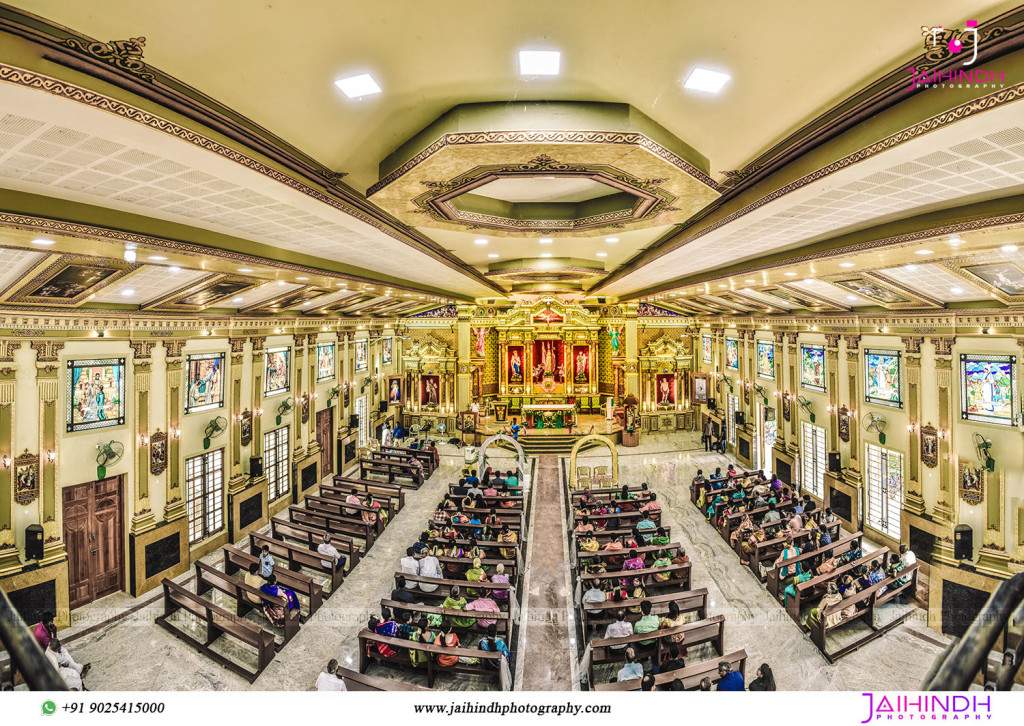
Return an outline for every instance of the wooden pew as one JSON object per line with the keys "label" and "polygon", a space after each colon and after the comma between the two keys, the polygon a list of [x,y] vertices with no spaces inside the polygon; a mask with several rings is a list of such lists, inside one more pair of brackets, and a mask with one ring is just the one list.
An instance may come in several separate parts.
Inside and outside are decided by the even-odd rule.
{"label": "wooden pew", "polygon": [[[516,561],[514,560],[495,558],[483,558],[480,563],[490,572],[493,572],[496,565],[500,563],[504,566],[505,574],[511,582],[517,581],[518,570]],[[465,571],[471,568],[473,564],[473,560],[467,557],[455,558],[457,557],[439,556],[437,558],[442,569],[447,574],[451,574],[450,566],[456,568],[460,575],[464,575]],[[464,581],[467,586],[471,586],[473,584]]]}
{"label": "wooden pew", "polygon": [[708,589],[702,588],[694,591],[681,591],[649,596],[642,599],[629,599],[618,602],[607,602],[581,605],[583,633],[586,638],[590,627],[605,626],[616,621],[615,614],[619,609],[623,610],[627,621],[634,622],[640,618],[642,614],[630,612],[628,608],[639,607],[643,599],[652,602],[652,615],[667,615],[669,602],[676,602],[681,613],[695,612],[699,620],[707,619]]}
{"label": "wooden pew", "polygon": [[[811,561],[827,552],[831,551],[836,555],[848,552],[852,543],[859,541],[864,537],[862,531],[841,537],[831,544],[825,545],[808,553],[799,555],[787,561],[786,565],[789,569],[790,574],[788,578],[795,577],[794,569],[797,564]],[[778,600],[784,587],[783,580],[788,579],[780,577],[780,568],[774,567],[768,571],[766,583],[768,591]]]}
{"label": "wooden pew", "polygon": [[495,514],[504,521],[505,517],[517,517],[521,518],[525,512],[523,508],[519,506],[515,507],[502,508],[497,506],[489,506],[482,508],[463,508],[457,499],[452,505],[443,510],[453,515],[461,511],[469,516],[473,513],[481,513],[482,517],[490,514],[490,510],[494,509]]}
{"label": "wooden pew", "polygon": [[273,517],[270,522],[271,526],[271,536],[276,539],[291,539],[307,546],[311,551],[316,552],[318,546],[322,543],[324,534],[331,534],[331,543],[346,559],[345,571],[349,574],[359,561],[361,551],[351,538],[327,532],[323,529],[282,519],[278,517]]}
{"label": "wooden pew", "polygon": [[384,450],[380,450],[372,452],[372,460],[377,461],[387,461],[408,464],[411,459],[420,462],[425,477],[429,477],[434,472],[434,464],[432,455],[429,459],[429,463],[419,456],[414,456],[396,451]]}
{"label": "wooden pew", "polygon": [[[424,471],[428,472],[428,476],[436,470],[435,458],[433,452],[428,450],[394,446],[383,447],[383,452],[391,453],[398,453],[403,455],[407,458],[415,458],[423,463]],[[381,452],[375,452],[375,456],[380,454]]]}
{"label": "wooden pew", "polygon": [[423,687],[384,677],[367,675],[350,669],[339,667],[336,675],[344,682],[348,691],[427,691],[432,690]]}
{"label": "wooden pew", "polygon": [[322,564],[320,555],[301,546],[275,539],[257,532],[250,532],[249,537],[250,554],[258,556],[263,545],[267,545],[271,553],[275,558],[283,558],[288,564],[288,569],[297,570],[302,566],[328,575],[331,589],[324,597],[329,598],[335,593],[344,581],[344,571],[333,567],[326,567]]}
{"label": "wooden pew", "polygon": [[[757,544],[755,552],[748,561],[748,566],[759,582],[765,583],[767,578],[767,571],[762,575],[761,568],[761,563],[774,562],[784,548],[787,536],[783,535],[775,538],[766,540]],[[838,539],[840,527],[840,522],[838,521],[826,526],[832,540]],[[799,544],[809,536],[810,530],[805,529],[792,536],[794,544]],[[742,541],[737,541],[736,550],[739,554]]]}
{"label": "wooden pew", "polygon": [[[479,620],[495,620],[497,633],[506,640],[511,627],[508,612],[477,612],[453,609],[423,604],[409,603],[388,599],[382,599],[380,603],[382,608],[386,607],[395,612],[411,612],[422,615],[439,615],[447,619],[452,625],[455,632],[464,633],[486,634],[488,628],[478,625],[475,621],[472,626],[459,626],[450,621],[452,617]],[[414,619],[419,621],[419,616]]]}
{"label": "wooden pew", "polygon": [[[484,524],[473,524],[467,523],[453,524],[446,525],[453,527],[456,531],[464,534],[466,538],[473,535],[471,531],[483,528]],[[514,517],[511,521],[503,518],[503,525],[507,524],[510,530],[517,533],[519,541],[523,541],[521,521]],[[431,522],[427,522],[431,526],[436,526]],[[498,528],[495,533],[500,533],[500,528]]]}
{"label": "wooden pew", "polygon": [[[888,577],[876,584],[823,609],[819,620],[809,624],[811,640],[830,664],[834,664],[839,658],[854,651],[899,625],[913,614],[913,609],[909,607],[903,616],[894,619],[883,627],[877,627],[874,621],[876,608],[902,592],[908,591],[912,593],[916,591],[917,575],[920,563],[916,563],[894,577]],[[827,632],[863,618],[871,628],[871,632],[834,652],[829,653],[827,649]],[[856,609],[850,616],[843,616],[836,624],[826,625],[827,616],[852,606]],[[885,600],[879,603],[879,591],[885,588]],[[896,581],[905,577],[908,581],[903,586],[895,585]],[[893,592],[888,592],[888,588],[894,588]]]}
{"label": "wooden pew", "polygon": [[[383,532],[385,526],[384,515],[390,522],[393,515],[388,501],[384,500],[379,510],[362,504],[357,505],[344,502],[337,499],[314,495],[307,495],[304,499],[305,506],[312,511],[320,512],[334,515],[351,520],[355,523],[365,525],[367,533],[372,526],[375,538]],[[368,525],[362,519],[363,513],[374,513],[375,525]],[[349,512],[354,509],[355,515]]]}
{"label": "wooden pew", "polygon": [[[323,602],[323,590],[321,584],[309,575],[282,568],[275,568],[275,574],[279,584],[305,596],[308,604],[304,622],[318,610]],[[227,543],[224,547],[224,572],[228,575],[234,575],[240,570],[247,572],[252,563],[259,564],[259,557],[245,552]]]}
{"label": "wooden pew", "polygon": [[261,603],[253,603],[246,598],[246,593],[283,607],[285,611],[285,622],[283,630],[283,642],[275,650],[279,650],[285,645],[298,633],[300,625],[300,613],[298,609],[289,610],[287,600],[284,596],[271,596],[232,577],[214,567],[196,560],[196,594],[201,595],[213,588],[236,600],[236,614],[241,617],[255,608],[262,613]]}
{"label": "wooden pew", "polygon": [[407,583],[420,583],[434,584],[438,586],[433,592],[424,591],[418,587],[413,591],[418,599],[438,600],[443,601],[448,595],[452,586],[457,586],[464,589],[471,585],[478,590],[487,590],[492,593],[499,591],[505,591],[509,593],[508,597],[502,598],[493,597],[499,606],[507,610],[513,584],[485,582],[470,583],[463,579],[432,578],[424,576],[395,572],[396,588],[398,576],[404,577]]}
{"label": "wooden pew", "polygon": [[373,458],[369,459],[361,459],[359,463],[359,479],[365,479],[369,474],[386,475],[388,483],[397,483],[396,478],[408,479],[412,482],[408,486],[418,489],[424,482],[423,471],[410,464]]}
{"label": "wooden pew", "polygon": [[[628,558],[630,549],[620,549],[622,550],[600,551],[596,552],[580,551],[576,554],[579,560],[590,559],[599,559],[603,561],[609,558],[619,557]],[[641,557],[646,560],[648,555],[653,556],[662,551],[677,552],[681,547],[680,543],[675,542],[670,544],[655,546],[644,546],[631,548]]]}
{"label": "wooden pew", "polygon": [[725,526],[718,529],[724,541],[728,544],[732,533],[739,525],[745,515],[749,515],[751,519],[755,523],[769,511],[769,507],[765,506],[744,512],[735,512],[729,515],[726,520]]}
{"label": "wooden pew", "polygon": [[[483,661],[490,661],[496,664],[503,656],[499,653],[473,648],[452,648],[419,642],[415,642],[376,634],[365,628],[358,634],[360,658],[359,673],[365,673],[370,661],[374,660],[385,665],[409,668],[426,672],[428,687],[432,688],[437,674],[441,672],[455,672],[490,677],[500,681],[500,668],[487,666]],[[479,659],[479,663],[473,665],[460,662],[453,666],[441,666],[435,661],[438,655],[445,655]],[[424,651],[428,656],[425,663],[417,668],[413,666],[407,652],[409,650]],[[398,651],[398,655],[388,658],[381,655],[376,647],[368,650],[367,645],[383,643]]]}
{"label": "wooden pew", "polygon": [[359,518],[354,518],[342,515],[337,515],[290,504],[287,510],[289,519],[293,522],[319,528],[334,534],[345,536],[355,536],[364,539],[365,545],[362,551],[361,556],[366,553],[376,540],[376,525],[368,525]]}
{"label": "wooden pew", "polygon": [[[590,488],[592,493],[596,495],[599,491],[604,494],[614,494],[621,491],[622,487],[621,485],[616,488],[612,487]],[[586,489],[573,487],[569,489],[571,497],[582,497]],[[627,490],[634,493],[650,491],[648,486],[647,490],[641,485],[630,485]]]}
{"label": "wooden pew", "polygon": [[393,485],[383,482],[358,480],[335,476],[332,484],[322,484],[320,488],[321,496],[346,499],[352,489],[356,489],[358,495],[363,496],[371,492],[374,497],[380,499],[385,498],[389,500],[393,511],[398,514],[405,505],[405,488],[398,485]]}
{"label": "wooden pew", "polygon": [[[583,583],[583,588],[586,589],[592,580],[604,580],[625,578],[629,580],[635,577],[642,578],[646,590],[688,590],[690,586],[690,575],[692,563],[687,562],[680,564],[674,564],[663,567],[650,567],[639,570],[624,570],[610,571],[603,573],[590,573],[580,574],[580,579]],[[653,575],[665,573],[672,575],[669,580],[660,582],[654,580]]]}
{"label": "wooden pew", "polygon": [[[634,533],[632,529],[618,529],[614,530],[599,530],[590,534],[603,545],[622,536],[630,536]],[[573,533],[572,536],[576,549],[579,550],[578,542],[579,536]],[[666,536],[671,537],[671,526],[663,526]]]}
{"label": "wooden pew", "polygon": [[860,565],[869,563],[878,557],[884,556],[889,551],[887,547],[884,547],[838,568],[831,573],[819,575],[796,586],[796,597],[790,597],[785,606],[788,613],[796,623],[805,629],[801,617],[802,608],[805,601],[812,597],[822,595],[829,581],[834,580],[845,574],[850,573]]}
{"label": "wooden pew", "polygon": [[[725,660],[732,664],[732,669],[740,672],[744,677],[746,683],[745,667],[747,656],[745,650],[739,650],[728,654],[719,658],[687,666],[683,668],[655,675],[655,690],[667,690],[676,679],[682,680],[685,691],[698,691],[704,678],[710,678],[715,685],[720,679],[718,675],[718,663]],[[641,679],[633,679],[614,683],[595,684],[594,688],[598,691],[641,691]]]}
{"label": "wooden pew", "polygon": [[[592,524],[600,520],[605,520],[618,519],[621,527],[624,523],[628,526],[633,526],[644,518],[640,512],[635,510],[626,512],[598,514],[594,514],[588,515]],[[660,524],[661,518],[661,510],[655,510],[650,512],[650,519],[656,524]],[[578,515],[574,514],[573,518],[574,526],[582,521],[582,515]]]}
{"label": "wooden pew", "polygon": [[[519,549],[521,542],[511,543],[504,543],[490,540],[488,541],[478,541],[476,545],[485,550],[485,554],[489,551],[495,551],[499,549]],[[470,539],[448,539],[440,537],[433,537],[427,541],[432,545],[437,545],[447,548],[454,544],[465,547],[470,545]]]}
{"label": "wooden pew", "polygon": [[[688,648],[706,643],[713,643],[715,651],[720,656],[724,651],[724,615],[716,615],[708,619],[704,619],[668,629],[661,629],[648,633],[612,638],[590,640],[592,652],[589,671],[590,683],[594,682],[593,666],[620,662],[624,662],[626,648],[632,647],[638,657],[652,657],[655,664],[660,664],[666,655],[671,637],[680,634],[685,636],[683,646]],[[654,643],[642,644],[652,639]]]}
{"label": "wooden pew", "polygon": [[[154,621],[177,638],[189,644],[219,664],[253,683],[275,657],[275,639],[272,633],[208,601],[166,578],[162,581],[163,591],[164,613]],[[213,642],[225,635],[243,644],[255,647],[257,654],[257,666],[254,672],[249,670],[210,649]],[[185,609],[206,625],[206,640],[202,642],[169,623],[168,619],[177,609]]]}

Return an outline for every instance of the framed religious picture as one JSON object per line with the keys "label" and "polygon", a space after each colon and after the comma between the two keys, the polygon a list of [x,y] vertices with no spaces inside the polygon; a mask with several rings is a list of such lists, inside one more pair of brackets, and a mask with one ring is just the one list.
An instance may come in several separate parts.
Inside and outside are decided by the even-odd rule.
{"label": "framed religious picture", "polygon": [[961,354],[961,419],[985,423],[1013,426],[1017,424],[1017,413],[1015,409],[1017,398],[1016,385],[1016,357],[1011,355],[989,355]]}
{"label": "framed religious picture", "polygon": [[935,427],[930,424],[920,428],[920,442],[921,460],[928,468],[936,468],[938,461],[938,433]]}
{"label": "framed religious picture", "polygon": [[709,383],[709,375],[705,373],[694,373],[692,376],[692,396],[691,403],[706,405],[708,401]]}
{"label": "framed religious picture", "polygon": [[504,403],[493,403],[494,418],[496,423],[503,423],[507,421],[508,413],[508,405]]}
{"label": "framed religious picture", "polygon": [[577,345],[573,347],[573,382],[577,384],[590,384],[590,347],[586,345]]}
{"label": "framed religious picture", "polygon": [[424,375],[420,377],[420,408],[434,409],[438,407],[440,398],[440,379],[438,375]]}
{"label": "framed religious picture", "polygon": [[676,375],[671,373],[660,373],[655,376],[655,399],[658,407],[674,407],[676,403]]}
{"label": "framed religious picture", "polygon": [[66,407],[66,432],[75,432],[125,424],[125,358],[120,358],[101,359],[67,360]]}
{"label": "framed religious picture", "polygon": [[471,410],[467,410],[460,413],[458,423],[459,429],[464,433],[474,433],[477,428],[477,421],[478,413]]}
{"label": "framed religious picture", "polygon": [[801,386],[807,389],[825,393],[825,370],[824,347],[819,345],[800,345],[800,360]]}
{"label": "framed religious picture", "polygon": [[284,393],[290,390],[291,381],[290,372],[290,347],[278,347],[266,349],[265,358],[264,385],[264,396],[267,397]]}
{"label": "framed religious picture", "polygon": [[306,423],[309,421],[310,411],[310,404],[311,398],[309,395],[305,395],[300,398],[301,423]]}
{"label": "framed religious picture", "polygon": [[387,337],[382,339],[382,365],[386,366],[392,364],[393,360],[393,338]]}
{"label": "framed religious picture", "polygon": [[702,362],[708,364],[712,363],[713,348],[712,337],[704,334],[701,338],[702,342]]}
{"label": "framed religious picture", "polygon": [[509,385],[522,385],[525,379],[524,377],[525,363],[524,346],[520,345],[515,345],[507,347],[507,378]]}
{"label": "framed religious picture", "polygon": [[840,439],[844,442],[849,442],[850,438],[850,413],[848,408],[844,406],[838,410],[838,434]]}
{"label": "framed religious picture", "polygon": [[158,429],[150,438],[150,473],[157,476],[167,469],[167,434]]}
{"label": "framed religious picture", "polygon": [[317,344],[317,383],[333,380],[336,376],[335,367],[335,361],[336,345],[333,343],[321,343]]}
{"label": "framed religious picture", "polygon": [[739,360],[738,339],[728,338],[725,341],[725,368],[732,370],[739,370]]}
{"label": "framed religious picture", "polygon": [[985,470],[981,467],[976,467],[973,461],[966,459],[959,459],[959,485],[961,498],[970,505],[978,505],[983,501],[986,476]]}
{"label": "framed religious picture", "polygon": [[791,398],[787,395],[783,395],[782,400],[782,405],[783,417],[786,422],[791,421]]}
{"label": "framed religious picture", "polygon": [[775,348],[774,343],[770,341],[758,340],[756,344],[757,363],[756,368],[756,373],[757,377],[767,379],[774,380],[775,376],[774,359],[774,352]]}
{"label": "framed religious picture", "polygon": [[865,399],[868,403],[903,408],[901,381],[901,352],[896,350],[865,349]]}
{"label": "framed religious picture", "polygon": [[247,409],[241,414],[240,427],[241,446],[248,446],[252,441],[252,412]]}
{"label": "framed religious picture", "polygon": [[187,389],[184,413],[188,414],[223,407],[225,395],[224,388],[224,374],[225,352],[186,355],[187,379]]}
{"label": "framed religious picture", "polygon": [[388,376],[388,402],[389,406],[403,406],[403,401],[402,389],[403,383],[403,377],[399,375]]}
{"label": "framed religious picture", "polygon": [[38,479],[39,467],[39,454],[31,454],[26,448],[23,454],[15,458],[13,462],[15,486],[14,497],[16,503],[22,505],[28,504],[35,500],[39,493],[39,483]]}
{"label": "framed religious picture", "polygon": [[368,341],[364,339],[365,340],[356,340],[354,344],[355,350],[355,371],[358,372],[368,371]]}

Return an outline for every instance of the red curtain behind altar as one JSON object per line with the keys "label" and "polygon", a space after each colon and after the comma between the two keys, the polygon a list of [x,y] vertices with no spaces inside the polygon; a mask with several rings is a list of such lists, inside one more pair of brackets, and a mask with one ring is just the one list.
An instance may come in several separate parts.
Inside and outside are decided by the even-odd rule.
{"label": "red curtain behind altar", "polygon": [[537,384],[541,383],[547,375],[551,374],[557,383],[564,383],[565,368],[564,341],[558,340],[534,340],[533,345],[533,355],[532,366],[533,382]]}

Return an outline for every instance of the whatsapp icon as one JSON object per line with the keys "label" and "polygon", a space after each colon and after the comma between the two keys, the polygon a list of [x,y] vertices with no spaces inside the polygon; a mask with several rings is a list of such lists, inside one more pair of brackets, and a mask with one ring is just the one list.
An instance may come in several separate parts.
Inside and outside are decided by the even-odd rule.
{"label": "whatsapp icon", "polygon": [[42,707],[42,715],[52,715],[56,712],[57,708],[56,704],[52,701],[47,700],[43,702]]}

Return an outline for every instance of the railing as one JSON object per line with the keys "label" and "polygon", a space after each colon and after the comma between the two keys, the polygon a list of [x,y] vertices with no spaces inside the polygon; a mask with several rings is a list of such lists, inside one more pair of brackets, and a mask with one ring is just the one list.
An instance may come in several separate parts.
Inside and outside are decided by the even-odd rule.
{"label": "railing", "polygon": [[67,691],[67,686],[47,659],[30,631],[2,589],[0,589],[0,639],[10,659],[12,683],[16,673],[21,673],[30,690],[53,691]]}
{"label": "railing", "polygon": [[[983,675],[986,686],[993,684],[996,690],[1010,690],[1024,658],[1024,594],[1024,573],[1020,573],[1001,584],[988,600],[963,636],[955,641],[939,656],[925,680],[921,690],[934,691],[966,691],[979,673]],[[989,657],[1001,634],[1005,648],[1003,662],[994,667],[989,665]]]}

